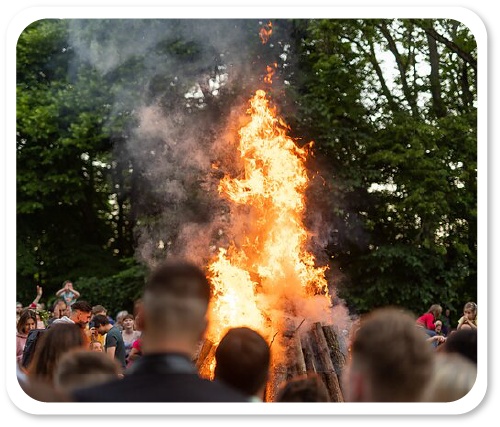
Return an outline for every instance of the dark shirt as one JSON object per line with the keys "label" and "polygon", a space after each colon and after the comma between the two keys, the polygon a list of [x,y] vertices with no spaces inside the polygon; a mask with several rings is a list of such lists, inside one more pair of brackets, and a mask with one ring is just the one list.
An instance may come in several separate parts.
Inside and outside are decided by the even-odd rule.
{"label": "dark shirt", "polygon": [[121,380],[116,380],[93,387],[78,389],[73,392],[73,398],[79,402],[241,402],[249,400],[237,391],[217,381],[212,382],[199,377],[194,366],[186,355],[172,354],[148,354],[135,361],[131,368]]}
{"label": "dark shirt", "polygon": [[105,350],[107,351],[109,347],[116,347],[115,352],[114,358],[119,362],[125,370],[126,364],[126,357],[125,344],[123,340],[122,334],[117,327],[112,327],[106,335],[105,346]]}

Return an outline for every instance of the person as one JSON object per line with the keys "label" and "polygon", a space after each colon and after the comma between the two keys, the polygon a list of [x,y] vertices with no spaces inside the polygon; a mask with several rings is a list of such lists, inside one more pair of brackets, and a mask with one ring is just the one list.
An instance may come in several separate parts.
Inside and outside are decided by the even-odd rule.
{"label": "person", "polygon": [[288,381],[283,385],[281,386],[277,396],[277,402],[330,402],[328,391],[322,379],[316,374],[309,374],[306,376],[302,376],[296,377]]}
{"label": "person", "polygon": [[62,356],[56,368],[54,375],[54,379],[55,387],[62,392],[69,393],[78,388],[95,385],[114,380],[119,378],[120,368],[115,362],[101,353],[77,350],[69,352]]}
{"label": "person", "polygon": [[104,352],[101,342],[97,341],[91,341],[89,345],[89,350],[95,352]]}
{"label": "person", "polygon": [[20,314],[20,316],[16,326],[17,331],[16,336],[16,362],[21,363],[26,342],[28,335],[31,330],[35,329],[37,320],[36,315],[34,311],[29,309],[24,309]]}
{"label": "person", "polygon": [[123,310],[119,312],[118,311],[116,318],[116,324],[120,331],[123,331],[123,321],[125,317],[126,316],[130,313],[127,312],[129,311]]}
{"label": "person", "polygon": [[73,349],[83,349],[87,347],[87,344],[83,330],[74,323],[64,323],[53,324],[42,336],[40,342],[37,346],[33,359],[28,369],[28,375],[29,379],[40,383],[40,382],[52,385],[54,378],[54,373],[60,358],[67,352]]}
{"label": "person", "polygon": [[199,341],[203,337],[207,324],[206,316],[211,293],[209,281],[200,269],[188,263],[164,264],[154,270],[148,278],[143,297],[142,311],[139,316],[139,329],[143,331],[142,342],[143,356],[135,361],[123,379],[73,392],[75,401],[88,402],[226,402],[246,401],[245,396],[219,382],[213,382],[200,378],[191,360]]}
{"label": "person", "polygon": [[111,325],[107,317],[103,315],[98,315],[93,318],[94,325],[100,335],[106,335],[104,349],[109,356],[117,361],[124,371],[126,367],[126,361],[125,344],[121,332],[116,325]]}
{"label": "person", "polygon": [[463,316],[459,319],[458,323],[457,330],[466,329],[472,329],[477,330],[477,305],[473,302],[469,302],[465,304],[463,312]]}
{"label": "person", "polygon": [[125,351],[127,363],[128,363],[128,358],[131,352],[134,342],[140,338],[141,332],[134,330],[134,316],[131,314],[127,314],[123,319],[122,323],[123,327],[122,336],[125,346]]}
{"label": "person", "polygon": [[57,299],[54,303],[52,307],[52,316],[47,323],[52,324],[54,320],[59,319],[65,316],[69,316],[69,310],[67,310],[67,306],[63,299]]}
{"label": "person", "polygon": [[417,325],[423,327],[426,331],[429,336],[435,336],[435,326],[434,322],[439,318],[442,312],[442,307],[437,304],[433,304],[429,309],[427,313],[423,315],[416,320]]}
{"label": "person", "polygon": [[477,370],[476,365],[469,360],[459,354],[455,353],[448,354],[444,353],[437,356],[433,375],[428,387],[424,400],[430,402],[452,402],[460,399],[466,395],[474,386],[477,374]]}
{"label": "person", "polygon": [[134,360],[136,360],[142,356],[142,348],[141,350],[142,342],[140,338],[139,339],[133,342],[132,348],[129,355],[127,363],[127,368],[129,368]]}
{"label": "person", "polygon": [[86,329],[90,319],[92,307],[88,302],[84,301],[77,301],[70,306],[70,313],[69,317],[64,316],[59,319],[54,320],[53,324],[64,323],[73,323],[80,327],[83,331]]}
{"label": "person", "polygon": [[214,380],[221,381],[239,391],[245,395],[251,397],[253,401],[263,401],[269,373],[270,357],[270,349],[266,340],[259,333],[249,328],[242,327],[230,329],[222,339],[217,347],[215,354],[216,364],[214,374]]}
{"label": "person", "polygon": [[469,360],[475,364],[477,364],[477,330],[467,329],[462,329],[453,333],[447,338],[446,343],[443,348],[444,353],[457,353],[461,355]]}
{"label": "person", "polygon": [[436,320],[435,325],[435,329],[436,335],[443,336],[444,336],[442,329],[443,325],[443,322],[440,320]]}
{"label": "person", "polygon": [[451,329],[451,322],[450,318],[451,312],[449,308],[444,309],[444,313],[441,317],[442,323],[442,331],[444,335],[444,336],[448,336],[449,333]]}
{"label": "person", "polygon": [[68,306],[70,306],[80,297],[80,293],[73,288],[73,285],[71,281],[65,281],[63,284],[63,288],[62,288],[56,292],[56,296],[62,298]]}
{"label": "person", "polygon": [[16,302],[16,324],[19,321],[20,315],[23,309],[23,306],[21,302]]}
{"label": "person", "polygon": [[400,309],[392,308],[386,308],[373,311],[362,322],[353,339],[351,346],[351,359],[344,377],[344,387],[346,391],[346,400],[356,402],[415,402],[421,400],[432,374],[434,354],[431,347],[425,343],[426,336],[421,329],[415,327],[413,317]]}

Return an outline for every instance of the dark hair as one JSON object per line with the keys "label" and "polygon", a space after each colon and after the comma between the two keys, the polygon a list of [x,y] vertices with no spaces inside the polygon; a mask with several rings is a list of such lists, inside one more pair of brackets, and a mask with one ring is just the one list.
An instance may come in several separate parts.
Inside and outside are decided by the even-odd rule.
{"label": "dark hair", "polygon": [[457,353],[463,356],[471,361],[477,365],[477,331],[470,329],[461,329],[449,335],[444,345],[444,351],[448,353]]}
{"label": "dark hair", "polygon": [[17,331],[22,334],[26,333],[25,332],[24,329],[29,319],[33,319],[35,322],[35,326],[37,322],[36,313],[34,310],[27,309],[23,309],[20,314],[20,316],[16,326]]}
{"label": "dark hair", "polygon": [[103,312],[107,312],[107,310],[101,305],[97,305],[92,308],[92,314],[95,315],[98,313]]}
{"label": "dark hair", "polygon": [[278,394],[277,399],[278,402],[330,402],[328,391],[324,383],[317,374],[310,374],[306,377],[297,377],[285,383],[281,388]]}
{"label": "dark hair", "polygon": [[152,293],[165,292],[180,297],[197,297],[206,301],[207,305],[210,299],[210,284],[202,270],[196,266],[185,261],[180,263],[168,263],[161,266],[153,271],[147,282],[145,290]]}
{"label": "dark hair", "polygon": [[110,323],[108,318],[106,316],[102,315],[97,315],[92,319],[95,328],[99,328],[100,326],[104,326],[109,324]]}
{"label": "dark hair", "polygon": [[127,319],[130,319],[134,320],[134,316],[132,314],[128,314],[124,316],[122,320],[123,321]]}
{"label": "dark hair", "polygon": [[426,386],[432,375],[433,357],[431,346],[426,345],[424,334],[420,328],[415,327],[413,317],[398,308],[385,308],[373,311],[362,321],[361,325],[354,338],[352,345],[352,354],[353,366],[356,361],[365,367],[367,381],[373,385],[373,401],[404,401],[408,402],[419,401],[422,397]]}
{"label": "dark hair", "polygon": [[28,372],[37,379],[52,382],[55,369],[61,356],[72,349],[86,346],[86,339],[82,331],[77,325],[69,323],[58,323],[53,325],[42,335],[40,344],[37,345],[33,359]]}
{"label": "dark hair", "polygon": [[92,311],[92,306],[86,301],[81,300],[76,302],[71,305],[71,310],[74,311],[78,310],[79,311],[87,313],[91,313]]}
{"label": "dark hair", "polygon": [[215,378],[224,382],[248,395],[252,395],[258,391],[267,381],[270,361],[270,349],[268,344],[264,338],[257,332],[245,327],[230,329],[220,342],[215,353],[216,362],[215,373]]}

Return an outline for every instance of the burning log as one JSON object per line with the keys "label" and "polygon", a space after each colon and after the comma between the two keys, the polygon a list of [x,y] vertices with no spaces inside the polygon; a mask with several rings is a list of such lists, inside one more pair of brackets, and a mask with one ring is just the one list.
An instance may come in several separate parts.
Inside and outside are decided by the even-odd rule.
{"label": "burning log", "polygon": [[322,373],[332,402],[343,402],[344,400],[336,372],[332,360],[327,342],[321,324],[318,322],[313,324],[312,335],[317,346],[317,355],[321,364],[323,369]]}
{"label": "burning log", "polygon": [[301,337],[300,337],[303,356],[306,367],[306,373],[315,373],[316,371],[315,360],[313,351],[312,346],[310,340],[309,334],[305,334]]}
{"label": "burning log", "polygon": [[307,368],[301,342],[300,336],[297,332],[291,340],[293,347],[295,359],[295,365],[296,371],[298,375],[305,375],[307,372]]}
{"label": "burning log", "polygon": [[341,350],[341,346],[339,338],[338,333],[335,327],[331,325],[327,325],[322,327],[328,347],[335,371],[340,381],[343,369],[345,365],[346,361],[346,357]]}
{"label": "burning log", "polygon": [[199,352],[195,360],[196,362],[196,367],[199,372],[202,365],[203,365],[211,349],[214,345],[212,341],[208,339],[205,339],[199,350]]}

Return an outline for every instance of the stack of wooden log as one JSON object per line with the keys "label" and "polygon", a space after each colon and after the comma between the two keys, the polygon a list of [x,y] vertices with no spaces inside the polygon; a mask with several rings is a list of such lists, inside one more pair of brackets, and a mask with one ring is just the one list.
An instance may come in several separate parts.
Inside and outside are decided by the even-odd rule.
{"label": "stack of wooden log", "polygon": [[[285,348],[284,362],[272,363],[269,381],[266,390],[266,401],[271,402],[276,401],[280,386],[286,381],[298,376],[302,376],[312,373],[318,374],[325,384],[332,402],[344,402],[342,389],[341,376],[346,362],[347,354],[344,338],[334,325],[323,325],[318,322],[306,328],[301,324],[295,328],[289,328],[279,337],[281,348]],[[204,378],[211,379],[216,346],[212,341],[205,339],[200,346],[194,361],[200,374]]]}
{"label": "stack of wooden log", "polygon": [[299,327],[294,330],[289,330],[283,334],[282,345],[286,349],[285,362],[273,364],[269,381],[266,391],[266,401],[275,401],[281,384],[295,377],[315,373],[322,379],[327,389],[331,402],[344,402],[342,388],[341,377],[347,358],[347,352],[344,339],[335,326],[331,325],[323,325],[318,322],[303,330]]}

